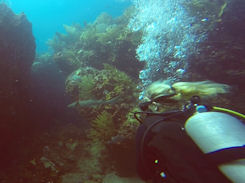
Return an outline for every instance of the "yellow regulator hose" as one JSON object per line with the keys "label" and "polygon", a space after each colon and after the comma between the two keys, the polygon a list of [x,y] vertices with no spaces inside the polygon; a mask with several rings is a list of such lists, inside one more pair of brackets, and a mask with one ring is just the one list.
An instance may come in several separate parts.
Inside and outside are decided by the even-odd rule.
{"label": "yellow regulator hose", "polygon": [[229,113],[235,115],[244,119],[245,119],[245,115],[235,111],[228,109],[214,106],[212,107],[215,111],[216,110]]}

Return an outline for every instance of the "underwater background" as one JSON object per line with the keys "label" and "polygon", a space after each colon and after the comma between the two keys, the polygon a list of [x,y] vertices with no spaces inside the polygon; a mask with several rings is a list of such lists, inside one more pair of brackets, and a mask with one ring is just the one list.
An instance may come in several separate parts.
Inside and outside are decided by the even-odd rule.
{"label": "underwater background", "polygon": [[33,33],[35,37],[37,46],[38,53],[47,51],[47,47],[46,42],[48,39],[52,38],[55,32],[64,32],[63,25],[64,24],[80,23],[81,24],[94,21],[97,16],[102,12],[107,12],[113,16],[117,16],[121,15],[125,8],[129,6],[130,1],[124,1],[106,0],[102,2],[101,1],[93,0],[85,3],[85,2],[77,0],[70,2],[66,0],[59,0],[51,1],[47,0],[43,1],[37,1],[35,2],[30,0],[17,1],[5,1],[12,9],[15,13],[19,13],[24,12],[32,23],[33,27]]}
{"label": "underwater background", "polygon": [[[181,81],[202,81],[209,80],[228,85],[232,88],[228,94],[220,95],[210,98],[204,102],[245,113],[245,88],[244,84],[245,76],[245,0],[93,0],[87,1],[71,0],[35,0],[1,0],[0,5],[0,147],[0,183],[40,182],[51,183],[77,183],[81,182],[88,183],[145,182],[138,178],[135,166],[136,162],[135,151],[135,134],[139,124],[132,113],[140,110],[138,105],[146,95],[145,91],[149,85],[159,80],[163,80],[169,84]],[[166,106],[166,110],[180,107],[176,106]]]}

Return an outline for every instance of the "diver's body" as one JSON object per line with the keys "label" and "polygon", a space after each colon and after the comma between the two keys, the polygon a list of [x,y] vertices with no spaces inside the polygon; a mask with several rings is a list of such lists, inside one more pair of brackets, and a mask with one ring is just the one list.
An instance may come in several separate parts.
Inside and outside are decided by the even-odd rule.
{"label": "diver's body", "polygon": [[[164,113],[146,112],[149,111],[146,105],[141,105],[142,112],[137,113],[140,114],[147,114],[143,121],[138,118],[136,112],[135,116],[141,123],[136,135],[138,161],[137,166],[138,172],[141,178],[145,180],[150,180],[154,183],[219,183],[240,182],[245,180],[245,176],[241,176],[237,178],[233,176],[234,172],[234,167],[239,169],[240,164],[232,163],[235,161],[245,158],[245,149],[243,136],[238,138],[239,145],[231,145],[230,148],[220,148],[215,146],[215,151],[211,151],[207,153],[200,149],[199,144],[196,144],[191,136],[187,131],[189,130],[186,126],[191,116],[198,115],[197,108],[201,111],[203,110],[202,106],[192,102],[197,101],[195,97],[186,110],[175,111]],[[227,169],[233,169],[230,173],[226,174],[220,169],[222,164],[229,164]],[[235,122],[231,122],[228,128],[237,125],[241,125],[240,121],[234,118]],[[217,112],[217,115],[223,116],[222,113]],[[216,119],[211,119],[212,122],[216,123]],[[208,110],[203,113],[211,114]],[[219,123],[221,128],[222,128],[223,123]],[[147,102],[147,105],[151,104],[153,102]],[[193,121],[196,124],[200,121]],[[220,141],[216,144],[220,145]],[[229,167],[230,161],[231,163],[231,167]],[[226,120],[221,118],[221,121]]]}
{"label": "diver's body", "polygon": [[[138,172],[141,177],[146,180],[152,178],[154,183],[159,183],[163,182],[172,183],[226,183],[230,182],[218,169],[201,151],[193,142],[191,138],[184,132],[184,123],[183,118],[165,121],[156,116],[153,116],[146,119],[147,120],[140,127],[136,138],[138,146]],[[159,124],[151,127],[151,126],[154,122]],[[142,138],[144,138],[144,144],[142,144]],[[147,135],[144,134],[150,128],[151,128],[147,133]]]}

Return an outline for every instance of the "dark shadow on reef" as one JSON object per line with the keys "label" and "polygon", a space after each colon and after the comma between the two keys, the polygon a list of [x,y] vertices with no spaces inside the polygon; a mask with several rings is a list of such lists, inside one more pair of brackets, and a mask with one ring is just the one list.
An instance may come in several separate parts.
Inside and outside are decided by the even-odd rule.
{"label": "dark shadow on reef", "polygon": [[1,156],[0,154],[1,164],[5,169],[5,165],[8,164],[10,157],[16,153],[15,151],[16,145],[20,139],[22,133],[29,133],[24,130],[30,121],[28,114],[28,100],[30,69],[35,56],[35,42],[32,33],[32,26],[24,14],[16,15],[4,4],[0,4],[0,75],[0,124],[0,135]]}
{"label": "dark shadow on reef", "polygon": [[[58,68],[49,55],[45,55],[46,62],[42,62],[44,58],[42,57],[37,57],[35,62],[32,68],[31,81],[32,81],[31,90],[30,97],[31,95],[31,102],[32,110],[31,114],[36,121],[38,119],[39,129],[43,128],[47,128],[53,125],[53,121],[66,122],[73,121],[73,122],[81,120],[77,115],[76,111],[67,108],[67,104],[71,103],[71,99],[65,92],[65,81],[66,77]],[[41,62],[38,62],[40,60]]]}
{"label": "dark shadow on reef", "polygon": [[230,106],[237,110],[241,112],[245,112],[244,105],[244,97],[245,89],[244,85],[245,75],[245,33],[244,35],[245,29],[244,23],[245,21],[245,4],[243,0],[235,0],[231,1],[224,1],[219,13],[219,18],[216,19],[213,24],[215,26],[210,26],[209,29],[207,39],[201,43],[199,48],[200,52],[194,55],[190,59],[190,67],[189,71],[191,76],[190,79],[199,80],[207,79],[231,85],[233,89],[232,93],[234,94],[230,96]]}
{"label": "dark shadow on reef", "polygon": [[0,145],[1,149],[0,154],[0,169],[6,171],[11,170],[13,171],[17,164],[20,164],[20,160],[27,157],[22,153],[28,149],[31,153],[30,146],[34,138],[46,130],[52,128],[55,123],[74,122],[79,120],[74,111],[67,109],[66,105],[70,102],[68,97],[64,95],[64,77],[59,71],[54,63],[44,64],[33,71],[32,66],[35,56],[35,49],[36,47],[34,38],[32,34],[32,26],[24,14],[16,15],[3,3],[0,6]]}

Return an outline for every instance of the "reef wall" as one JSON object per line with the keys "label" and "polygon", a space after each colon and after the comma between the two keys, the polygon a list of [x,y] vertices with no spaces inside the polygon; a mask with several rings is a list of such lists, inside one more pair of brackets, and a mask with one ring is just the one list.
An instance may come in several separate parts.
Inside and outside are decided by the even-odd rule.
{"label": "reef wall", "polygon": [[[81,144],[85,154],[76,158],[75,169],[66,172],[61,177],[64,183],[76,178],[80,174],[80,181],[90,183],[102,182],[108,172],[116,172],[121,176],[135,176],[136,171],[134,166],[130,166],[132,162],[136,161],[134,154],[134,138],[136,129],[139,124],[133,117],[132,112],[137,104],[138,96],[138,92],[137,85],[139,70],[143,68],[144,63],[139,63],[135,50],[141,38],[142,33],[139,31],[133,32],[128,29],[127,25],[134,9],[129,7],[122,16],[114,18],[104,12],[93,22],[85,25],[75,24],[70,26],[65,25],[66,34],[56,33],[55,37],[48,42],[53,51],[53,59],[60,69],[67,77],[65,84],[67,94],[71,96],[72,102],[66,106],[68,109],[76,111],[80,116],[88,121],[88,127],[85,131],[86,138]],[[81,130],[85,129],[84,125]]]}
{"label": "reef wall", "polygon": [[18,15],[14,14],[12,10],[5,4],[1,2],[0,7],[0,135],[1,135],[0,139],[1,153],[7,152],[11,151],[11,142],[16,142],[16,139],[21,131],[29,121],[27,117],[28,111],[28,106],[30,102],[28,96],[28,91],[31,67],[33,60],[34,62],[36,44],[35,46],[35,40],[32,33],[32,25],[27,19],[24,13]]}
{"label": "reef wall", "polygon": [[207,79],[223,83],[226,83],[232,86],[231,96],[229,96],[230,103],[227,107],[231,107],[235,110],[237,110],[244,113],[245,111],[244,105],[245,91],[244,83],[245,77],[245,33],[245,27],[243,26],[245,19],[245,2],[242,0],[223,0],[219,7],[219,12],[215,19],[212,28],[210,25],[206,40],[202,42],[199,46],[199,51],[197,54],[193,54],[189,59],[189,80],[203,80]]}
{"label": "reef wall", "polygon": [[75,24],[70,26],[64,25],[67,34],[56,33],[55,37],[48,42],[54,52],[53,59],[64,73],[69,74],[78,68],[87,66],[96,68],[97,69],[103,69],[103,64],[109,64],[126,73],[136,79],[138,78],[139,69],[142,69],[144,64],[138,61],[135,50],[141,38],[141,32],[132,32],[127,27],[128,22],[133,10],[132,8],[128,8],[121,17],[114,18],[104,12],[93,22],[85,25]]}

